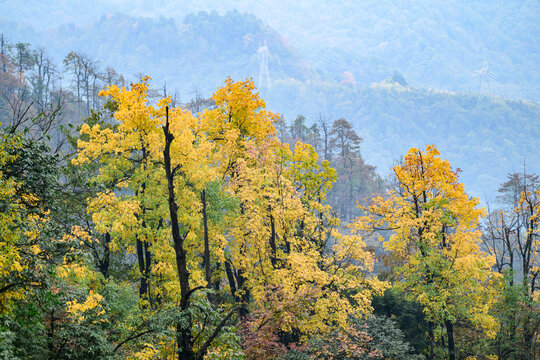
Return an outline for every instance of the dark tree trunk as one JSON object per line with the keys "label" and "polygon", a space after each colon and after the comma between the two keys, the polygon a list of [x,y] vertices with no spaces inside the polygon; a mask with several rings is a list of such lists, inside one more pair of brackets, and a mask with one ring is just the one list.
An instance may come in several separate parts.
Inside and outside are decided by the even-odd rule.
{"label": "dark tree trunk", "polygon": [[50,325],[47,334],[47,343],[51,358],[53,357],[56,352],[55,349],[55,321],[56,321],[54,308],[52,308],[50,314]]}
{"label": "dark tree trunk", "polygon": [[[181,235],[178,218],[178,206],[175,199],[174,180],[174,175],[171,163],[171,158],[170,149],[174,136],[170,131],[169,125],[168,108],[166,108],[166,123],[163,128],[165,139],[165,147],[163,152],[164,158],[164,165],[168,187],[168,200],[171,228],[175,254],[177,271],[179,280],[181,300],[180,302],[181,310],[188,316],[186,311],[189,306],[190,287],[189,282],[189,274],[187,267],[186,252],[184,248],[184,241],[187,234]],[[193,338],[191,332],[191,319],[187,319],[187,326],[177,325],[177,340],[179,348],[178,355],[178,360],[195,360],[195,354],[193,351]]]}
{"label": "dark tree trunk", "polygon": [[203,221],[204,231],[204,253],[203,258],[204,256],[205,279],[207,282],[207,287],[210,288],[212,284],[211,280],[211,267],[210,258],[209,237],[208,230],[207,211],[206,192],[204,189],[201,194],[202,208]]}
{"label": "dark tree trunk", "polygon": [[236,270],[236,281],[238,285],[238,289],[242,289],[243,290],[240,295],[237,294],[236,299],[239,304],[239,313],[242,318],[248,315],[248,310],[247,306],[249,299],[249,293],[248,289],[244,286],[246,279],[243,274],[243,270]]}
{"label": "dark tree trunk", "polygon": [[236,292],[237,290],[235,278],[232,268],[232,266],[229,260],[225,260],[225,268],[226,274],[228,279],[232,297],[236,297]]}
{"label": "dark tree trunk", "polygon": [[[241,317],[247,316],[248,312],[247,307],[247,303],[249,299],[249,294],[248,289],[242,287],[246,280],[241,270],[236,270],[232,268],[232,264],[229,260],[225,260],[225,269],[226,273],[230,286],[231,294],[235,299],[235,300],[238,305],[238,310]],[[239,292],[240,288],[244,291]]]}
{"label": "dark tree trunk", "polygon": [[276,236],[275,226],[275,222],[273,217],[271,213],[270,215],[270,219],[271,231],[270,242],[271,252],[270,257],[271,263],[274,268],[276,267],[277,257]]}
{"label": "dark tree trunk", "polygon": [[146,289],[149,300],[152,305],[152,300],[150,290],[150,279],[152,259],[152,254],[149,248],[150,246],[148,242],[149,241],[147,241],[143,243],[143,247],[145,256],[144,279],[146,280]]}
{"label": "dark tree trunk", "polygon": [[[213,282],[212,284],[212,288],[216,291],[218,291],[220,289],[221,281],[220,277],[216,277]],[[217,261],[215,270],[219,273],[221,270],[221,263]]]}
{"label": "dark tree trunk", "polygon": [[455,351],[454,336],[453,323],[447,319],[445,323],[446,327],[448,340],[448,346],[449,360],[455,360]]}
{"label": "dark tree trunk", "polygon": [[[136,250],[140,275],[140,298],[142,299],[146,297],[151,303],[150,290],[149,291],[150,284],[150,275],[152,256],[150,249],[149,238],[141,239],[137,236],[136,243]],[[142,203],[141,212],[142,221],[141,225],[144,230],[147,227],[145,219],[147,207]],[[148,159],[148,153],[146,148],[143,144],[142,151],[142,164]],[[141,187],[140,194],[144,195],[146,191],[146,183],[142,182]]]}
{"label": "dark tree trunk", "polygon": [[111,238],[110,233],[106,232],[104,236],[103,242],[104,248],[103,257],[99,262],[99,269],[105,278],[109,277],[110,255],[110,246]]}
{"label": "dark tree trunk", "polygon": [[145,272],[145,260],[143,242],[137,237],[136,244],[136,250],[140,275],[140,290],[139,288],[140,297],[143,298],[145,297],[148,291],[148,287],[147,280]]}
{"label": "dark tree trunk", "polygon": [[[152,256],[149,247],[148,241],[144,241],[138,238],[136,240],[136,251],[138,260],[138,264],[140,273],[140,295],[141,299],[147,297],[150,302],[150,296],[149,288],[150,286],[150,275]],[[146,226],[143,220],[142,225],[143,229]]]}
{"label": "dark tree trunk", "polygon": [[430,351],[428,359],[430,360],[434,360],[435,359],[434,348],[435,343],[434,334],[434,324],[431,322],[428,323],[429,329],[429,333]]}

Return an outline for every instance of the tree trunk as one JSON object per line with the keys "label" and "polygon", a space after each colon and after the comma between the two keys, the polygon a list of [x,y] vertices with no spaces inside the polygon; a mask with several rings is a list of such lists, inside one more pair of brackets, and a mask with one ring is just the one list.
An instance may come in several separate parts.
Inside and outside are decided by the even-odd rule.
{"label": "tree trunk", "polygon": [[145,274],[145,259],[144,252],[143,243],[138,237],[136,240],[136,250],[140,275],[140,287],[139,291],[140,297],[141,299],[145,297],[147,293],[147,280]]}
{"label": "tree trunk", "polygon": [[209,239],[207,217],[207,211],[206,192],[204,188],[201,194],[202,209],[204,232],[204,253],[203,257],[204,257],[205,279],[207,282],[207,287],[210,288],[212,283],[211,280],[211,267],[210,258]]}
{"label": "tree trunk", "polygon": [[111,238],[110,233],[106,232],[104,236],[104,249],[103,258],[99,263],[99,268],[104,277],[107,278],[109,277],[110,255],[110,246]]}
{"label": "tree trunk", "polygon": [[230,261],[227,258],[225,261],[225,269],[226,273],[229,283],[231,294],[234,297],[236,297],[236,289],[237,291],[236,283],[234,275]]}
{"label": "tree trunk", "polygon": [[272,214],[271,213],[269,217],[270,219],[271,231],[270,242],[271,252],[270,257],[271,263],[274,268],[276,267],[277,257],[276,259],[277,254],[276,239],[275,222]]}
{"label": "tree trunk", "polygon": [[453,328],[453,324],[450,320],[446,320],[445,324],[446,326],[448,341],[448,346],[449,360],[455,360],[455,349]]}
{"label": "tree trunk", "polygon": [[[181,310],[189,317],[186,311],[189,306],[189,297],[190,293],[189,278],[189,273],[187,269],[186,252],[184,248],[184,241],[187,234],[181,235],[178,219],[178,206],[175,199],[174,180],[174,175],[171,163],[170,149],[174,136],[170,131],[169,125],[168,106],[166,109],[166,123],[163,129],[165,138],[164,159],[164,165],[168,187],[168,200],[171,228],[176,260],[177,273],[179,280],[181,300],[180,302]],[[191,320],[188,317],[187,326],[177,325],[177,340],[179,348],[178,355],[178,360],[194,360],[195,356],[193,349],[193,338],[191,332]]]}
{"label": "tree trunk", "polygon": [[150,278],[151,270],[152,258],[152,254],[149,248],[150,246],[147,240],[143,244],[143,246],[145,258],[144,277],[146,281],[146,289],[149,301],[152,305],[152,301],[150,287]]}
{"label": "tree trunk", "polygon": [[6,65],[7,60],[6,60],[5,56],[6,42],[4,34],[2,33],[0,36],[0,52],[2,64],[2,71],[3,73],[7,72]]}
{"label": "tree trunk", "polygon": [[428,323],[429,329],[429,336],[428,334],[430,345],[430,351],[428,359],[430,360],[434,360],[435,359],[434,348],[434,341],[435,343],[434,334],[434,324],[431,322]]}
{"label": "tree trunk", "polygon": [[243,274],[243,270],[237,270],[236,275],[236,281],[238,285],[238,289],[242,290],[240,296],[237,291],[236,299],[239,304],[239,313],[242,318],[248,315],[248,310],[247,306],[249,299],[249,293],[248,289],[244,286],[246,281],[246,279]]}
{"label": "tree trunk", "polygon": [[515,271],[514,268],[514,257],[513,250],[510,238],[510,229],[506,228],[505,229],[506,244],[509,254],[509,258],[511,273],[510,286],[512,287],[514,284]]}

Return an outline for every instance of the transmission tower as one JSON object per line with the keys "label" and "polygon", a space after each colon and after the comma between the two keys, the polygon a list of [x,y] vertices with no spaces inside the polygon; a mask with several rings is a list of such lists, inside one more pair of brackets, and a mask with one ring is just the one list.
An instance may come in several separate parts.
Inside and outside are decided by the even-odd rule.
{"label": "transmission tower", "polygon": [[[268,88],[270,88],[270,82],[268,66],[269,50],[265,39],[264,45],[258,49],[259,63],[259,74],[258,87],[261,88],[264,84]],[[265,80],[265,82],[262,81]]]}
{"label": "transmission tower", "polygon": [[488,63],[485,60],[481,69],[476,71],[473,75],[479,77],[479,91],[477,99],[477,105],[478,105],[480,94],[484,85],[487,85],[488,90],[488,94],[493,102],[493,97],[491,84],[491,80],[493,80],[496,78],[496,74],[490,71]]}

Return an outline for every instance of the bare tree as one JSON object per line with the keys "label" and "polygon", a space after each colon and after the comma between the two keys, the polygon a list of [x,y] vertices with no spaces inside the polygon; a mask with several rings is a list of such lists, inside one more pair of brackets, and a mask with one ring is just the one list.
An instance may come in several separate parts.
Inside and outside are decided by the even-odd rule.
{"label": "bare tree", "polygon": [[507,269],[512,270],[515,276],[525,282],[531,294],[540,287],[537,283],[540,261],[540,178],[535,174],[528,174],[525,169],[522,173],[509,174],[506,182],[501,185],[498,198],[501,207],[488,215],[484,225],[484,243],[486,247],[496,258],[497,271],[502,272]]}
{"label": "bare tree", "polygon": [[326,117],[325,117],[321,114],[319,114],[319,118],[318,123],[320,127],[322,134],[322,140],[323,152],[324,160],[326,160],[330,161],[329,143],[329,138],[331,130],[330,120]]}

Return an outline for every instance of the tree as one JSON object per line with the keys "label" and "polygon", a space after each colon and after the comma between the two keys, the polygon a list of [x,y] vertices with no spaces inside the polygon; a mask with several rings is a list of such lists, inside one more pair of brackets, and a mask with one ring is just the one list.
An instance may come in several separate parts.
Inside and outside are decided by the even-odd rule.
{"label": "tree", "polygon": [[14,57],[17,68],[19,73],[22,74],[33,66],[36,60],[36,55],[35,51],[31,50],[29,43],[16,43],[14,46],[15,52]]}
{"label": "tree", "polygon": [[6,37],[4,33],[0,33],[0,60],[1,64],[2,72],[6,72],[7,68],[7,55],[8,45]]}
{"label": "tree", "polygon": [[0,299],[2,310],[9,309],[9,299],[17,294],[23,293],[27,296],[32,293],[34,287],[45,287],[47,275],[62,258],[66,251],[58,246],[57,239],[64,234],[60,189],[58,185],[59,172],[58,168],[59,156],[51,153],[50,149],[45,143],[23,138],[20,134],[0,132],[0,218],[1,228],[0,245],[2,249],[0,259]]}
{"label": "tree", "polygon": [[[83,92],[86,99],[86,103],[84,115],[90,115],[90,107],[95,108],[97,104],[97,97],[100,87],[100,80],[104,77],[107,81],[111,81],[117,75],[112,69],[108,69],[106,75],[101,75],[98,70],[98,65],[95,60],[83,54],[72,51],[64,58],[64,64],[66,71],[70,71],[72,76],[77,96],[77,117],[80,117],[80,110],[83,99]],[[121,78],[116,80],[122,80]]]}
{"label": "tree", "polygon": [[414,347],[416,353],[422,353],[422,350],[428,347],[428,340],[425,335],[428,329],[422,307],[418,302],[407,300],[403,293],[396,291],[396,288],[390,288],[385,291],[383,296],[374,297],[373,301],[374,315],[380,317],[386,317],[392,319],[403,333],[408,343]]}
{"label": "tree", "polygon": [[28,123],[35,116],[31,96],[31,90],[27,83],[24,73],[18,73],[15,65],[6,58],[2,58],[5,69],[0,75],[0,118],[4,127],[9,128],[10,133],[16,133],[23,130],[25,123]]}
{"label": "tree", "polygon": [[[67,112],[65,108],[66,93],[54,90],[58,77],[53,66],[48,59],[43,49],[38,51],[30,49],[28,44],[17,44],[17,48],[24,54],[16,54],[9,58],[6,53],[2,59],[4,71],[0,72],[0,120],[7,131],[13,134],[20,133],[26,138],[35,140],[39,142],[43,140],[51,146],[56,153],[63,145],[63,127],[62,123],[65,118]],[[16,61],[23,61],[22,72],[17,71]],[[30,56],[31,59],[23,60]]]}
{"label": "tree", "polygon": [[540,328],[540,324],[536,316],[522,316],[528,313],[533,314],[538,305],[538,299],[536,293],[540,288],[537,281],[540,270],[540,237],[538,216],[540,212],[540,180],[536,174],[531,174],[525,172],[509,174],[506,182],[502,184],[499,190],[499,208],[494,209],[484,221],[483,243],[496,260],[495,270],[506,276],[503,291],[497,314],[500,318],[501,328],[496,343],[497,352],[506,358],[534,357],[538,350],[537,334]]}
{"label": "tree", "polygon": [[500,323],[500,329],[496,337],[492,342],[492,347],[495,353],[501,359],[536,359],[540,354],[540,343],[537,336],[540,332],[540,303],[537,298],[532,298],[528,292],[528,286],[520,282],[514,283],[514,274],[507,270],[504,275],[504,284],[501,291],[501,294],[495,308],[495,314]]}
{"label": "tree", "polygon": [[[221,166],[226,188],[239,200],[238,212],[229,228],[229,252],[225,263],[231,291],[242,307],[251,297],[256,305],[265,299],[265,289],[274,286],[291,298],[312,288],[313,301],[309,305],[311,316],[296,325],[296,331],[301,334],[328,333],[333,327],[348,327],[348,314],[353,313],[359,315],[369,313],[371,294],[380,292],[385,285],[367,275],[372,266],[372,255],[365,250],[365,245],[357,234],[339,231],[340,222],[326,202],[326,197],[337,176],[327,160],[320,163],[315,149],[310,145],[297,143],[293,151],[276,139],[273,124],[278,116],[264,111],[264,102],[252,93],[253,82],[240,82],[219,90],[214,97],[217,108],[206,113],[209,137],[218,141]],[[251,99],[253,105],[239,106],[239,99]]]}
{"label": "tree", "polygon": [[323,153],[323,160],[326,160],[331,161],[331,154],[329,150],[329,139],[331,131],[329,120],[321,114],[320,113],[318,122],[322,131],[322,138],[321,140],[323,149],[321,149],[322,155]]}
{"label": "tree", "polygon": [[142,83],[132,85],[130,91],[113,86],[103,94],[111,97],[118,104],[114,117],[120,122],[117,128],[83,125],[80,132],[88,135],[88,140],[79,141],[80,152],[75,164],[83,164],[93,159],[100,159],[103,164],[96,181],[115,184],[116,192],[106,190],[91,200],[89,205],[98,232],[111,234],[111,249],[135,246],[142,257],[141,247],[151,250],[154,265],[150,265],[149,258],[144,260],[143,276],[149,276],[152,271],[162,279],[153,292],[143,291],[168,301],[173,301],[178,294],[182,317],[175,324],[179,359],[202,359],[212,342],[218,335],[234,312],[229,312],[205,339],[193,334],[194,325],[192,296],[201,286],[193,283],[200,279],[197,266],[193,267],[194,251],[200,224],[197,210],[200,204],[198,195],[209,180],[208,165],[206,158],[211,148],[199,129],[200,123],[191,113],[180,108],[169,110],[170,98],[162,99],[155,108],[147,104],[148,78],[144,78]]}
{"label": "tree", "polygon": [[329,135],[331,138],[330,143],[340,157],[344,167],[348,168],[352,167],[354,157],[359,152],[360,144],[363,139],[356,134],[351,125],[353,124],[342,118],[335,121],[332,126],[332,129]]}
{"label": "tree", "polygon": [[296,119],[294,121],[290,128],[291,138],[297,141],[304,141],[306,140],[309,129],[307,125],[306,124],[306,118],[302,115],[298,115]]}
{"label": "tree", "polygon": [[328,135],[330,143],[330,150],[337,170],[339,179],[332,192],[332,204],[340,211],[340,215],[346,218],[351,219],[355,210],[357,201],[363,201],[366,196],[378,193],[382,190],[382,181],[379,176],[375,173],[375,167],[366,164],[363,159],[360,152],[360,145],[362,140],[353,129],[351,123],[342,118],[333,122],[331,131]]}
{"label": "tree", "polygon": [[[62,350],[67,341],[67,331],[60,342],[58,336],[66,323],[62,321],[65,310],[61,301],[72,296],[72,291],[67,287],[59,286],[57,271],[63,268],[73,268],[73,259],[77,256],[76,243],[68,240],[65,233],[66,224],[63,212],[63,194],[59,185],[58,155],[51,154],[50,149],[45,143],[11,134],[1,133],[0,150],[0,285],[0,326],[3,333],[13,335],[16,340],[5,342],[5,338],[0,339],[1,347],[6,349],[5,356],[12,358],[62,358]],[[90,339],[83,340],[84,335],[72,331],[68,334],[74,343],[81,341],[90,347],[96,344]]]}
{"label": "tree", "polygon": [[33,94],[32,95],[38,112],[44,112],[48,106],[52,106],[50,95],[51,89],[57,79],[57,76],[55,67],[49,58],[48,58],[44,49],[40,49],[35,52],[35,59],[34,70],[29,78],[32,85]]}
{"label": "tree", "polygon": [[27,208],[37,206],[37,199],[32,193],[17,193],[21,190],[19,181],[5,172],[4,168],[10,165],[18,158],[14,155],[10,154],[13,150],[22,147],[19,137],[10,136],[2,133],[0,145],[0,163],[2,171],[0,173],[0,226],[1,232],[0,245],[1,249],[0,256],[0,314],[3,314],[11,309],[13,300],[23,298],[25,289],[29,288],[33,278],[28,276],[29,265],[33,263],[33,255],[40,252],[37,242],[41,229],[42,215],[39,211],[33,213]]}
{"label": "tree", "polygon": [[[532,295],[536,290],[540,290],[540,285],[536,283],[538,277],[540,273],[540,226],[540,178],[535,174],[527,174],[525,171],[523,174],[515,173],[508,176],[508,181],[503,184],[499,190],[502,203],[508,207],[500,212],[501,220],[503,223],[503,229],[510,238],[506,242],[512,242],[517,256],[517,263],[521,263],[521,269],[519,269],[519,274],[522,278],[524,282],[528,284],[528,292]],[[511,270],[515,271],[513,260],[509,259],[512,264]]]}
{"label": "tree", "polygon": [[385,249],[393,253],[399,262],[394,269],[399,279],[396,285],[406,290],[410,297],[421,304],[430,326],[429,333],[430,343],[430,359],[434,358],[435,337],[445,335],[449,359],[454,360],[457,355],[454,339],[455,326],[464,322],[480,328],[491,337],[495,335],[498,325],[489,312],[494,300],[494,281],[498,281],[498,275],[490,270],[493,260],[480,249],[480,233],[477,229],[479,219],[485,211],[478,207],[478,199],[468,197],[458,179],[458,173],[453,171],[448,161],[442,159],[435,146],[428,146],[425,151],[410,149],[401,165],[394,166],[394,172],[399,188],[388,192],[388,198],[377,196],[363,209],[368,214],[357,219],[356,224],[359,229],[370,231],[386,229],[393,230],[388,240],[384,242]]}

